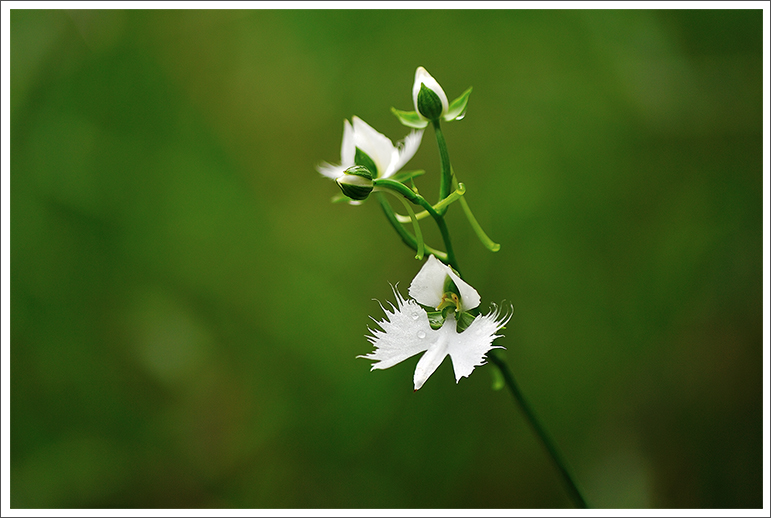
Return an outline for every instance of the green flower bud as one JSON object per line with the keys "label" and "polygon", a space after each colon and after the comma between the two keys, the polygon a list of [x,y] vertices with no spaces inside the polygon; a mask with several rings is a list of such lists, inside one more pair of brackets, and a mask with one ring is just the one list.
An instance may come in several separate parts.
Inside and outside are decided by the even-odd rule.
{"label": "green flower bud", "polygon": [[435,120],[441,117],[443,108],[441,99],[435,92],[428,88],[425,84],[421,84],[417,99],[417,106],[419,113],[429,120]]}
{"label": "green flower bud", "polygon": [[422,67],[418,67],[415,76],[415,81],[413,85],[413,103],[418,116],[419,117],[429,121],[433,121],[443,117],[447,113],[449,106],[446,95],[437,81]]}
{"label": "green flower bud", "polygon": [[344,194],[353,200],[361,201],[367,198],[374,188],[373,176],[369,169],[363,166],[355,165],[345,170],[344,174],[335,180],[338,185]]}

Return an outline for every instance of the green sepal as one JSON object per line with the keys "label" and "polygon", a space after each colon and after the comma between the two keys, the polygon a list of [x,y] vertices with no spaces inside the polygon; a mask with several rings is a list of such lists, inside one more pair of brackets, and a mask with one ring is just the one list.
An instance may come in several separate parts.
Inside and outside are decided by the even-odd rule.
{"label": "green sepal", "polygon": [[401,171],[389,177],[393,180],[403,183],[414,178],[425,174],[425,170],[416,170],[412,171]]}
{"label": "green sepal", "polygon": [[425,128],[428,124],[428,121],[421,119],[418,113],[414,111],[403,111],[392,107],[391,109],[392,113],[397,116],[402,124],[408,127],[419,129]]}
{"label": "green sepal", "polygon": [[432,329],[436,330],[442,327],[444,322],[445,318],[442,314],[442,312],[436,311],[427,311],[428,319],[429,319],[429,323]]}
{"label": "green sepal", "polygon": [[469,87],[463,94],[450,103],[448,111],[443,118],[447,121],[456,120],[460,120],[464,118],[470,93],[472,92],[472,87]]}
{"label": "green sepal", "polygon": [[344,194],[352,200],[361,201],[367,198],[373,189],[370,187],[346,184],[341,182],[338,182],[339,187],[344,191]]}
{"label": "green sepal", "polygon": [[366,168],[372,173],[370,178],[376,178],[381,174],[374,162],[368,154],[357,147],[356,146],[355,151],[354,163],[359,166],[362,166]]}
{"label": "green sepal", "polygon": [[[373,175],[371,169],[363,165],[355,165],[348,168],[344,171],[344,174],[349,175],[353,175],[358,176],[364,178],[368,180],[373,180]],[[366,158],[366,154],[362,153]]]}
{"label": "green sepal", "polygon": [[438,120],[442,115],[442,111],[443,109],[442,102],[438,95],[424,84],[421,84],[417,97],[417,108],[421,115],[430,120]]}

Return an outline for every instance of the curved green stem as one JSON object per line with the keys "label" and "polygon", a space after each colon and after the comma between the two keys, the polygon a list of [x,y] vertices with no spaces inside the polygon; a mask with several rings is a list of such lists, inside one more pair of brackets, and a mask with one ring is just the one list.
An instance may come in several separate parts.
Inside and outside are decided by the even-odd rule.
{"label": "curved green stem", "polygon": [[[494,253],[500,250],[500,244],[494,242],[489,238],[481,227],[471,211],[465,198],[461,198],[460,201],[463,211],[472,228],[484,246]],[[458,183],[453,173],[453,187],[458,188]]]}
{"label": "curved green stem", "polygon": [[[441,129],[439,119],[433,120],[433,125],[439,150],[440,156],[441,172],[439,194],[439,201],[443,200],[449,195],[451,188],[453,178],[447,146],[443,133]],[[439,213],[443,215],[447,210],[445,206]]]}
{"label": "curved green stem", "polygon": [[437,212],[430,203],[425,200],[422,196],[416,193],[403,184],[389,179],[376,179],[374,182],[375,188],[389,189],[398,193],[405,197],[408,201],[421,206],[432,216],[438,226],[444,242],[447,255],[447,263],[456,270],[460,276],[460,271],[455,257],[446,223],[442,215]]}
{"label": "curved green stem", "polygon": [[[396,213],[397,220],[401,223],[407,223],[411,221],[410,217],[402,215],[403,214]],[[423,211],[416,213],[416,219],[419,220],[426,219],[424,218],[431,216],[427,211],[423,210]]]}
{"label": "curved green stem", "polygon": [[577,508],[588,508],[586,501],[577,486],[569,470],[566,462],[562,457],[553,440],[537,418],[532,408],[519,388],[506,362],[493,352],[487,354],[487,358],[498,367],[513,396],[524,413],[530,424],[539,438],[555,464],[562,477],[570,496]]}
{"label": "curved green stem", "polygon": [[[407,231],[396,218],[396,215],[388,202],[382,194],[382,193],[378,192],[374,193],[380,204],[386,217],[406,245],[417,252],[418,250],[418,246],[416,238]],[[424,244],[425,251],[443,261],[447,261],[447,254],[441,251]]]}
{"label": "curved green stem", "polygon": [[[450,195],[433,206],[434,210],[441,214],[441,211],[447,206],[457,200],[464,195],[466,189],[464,183],[459,183],[454,191]],[[397,213],[396,215],[399,222],[404,223],[411,221],[411,218]],[[430,214],[425,210],[416,214],[416,219],[419,220],[429,216]]]}

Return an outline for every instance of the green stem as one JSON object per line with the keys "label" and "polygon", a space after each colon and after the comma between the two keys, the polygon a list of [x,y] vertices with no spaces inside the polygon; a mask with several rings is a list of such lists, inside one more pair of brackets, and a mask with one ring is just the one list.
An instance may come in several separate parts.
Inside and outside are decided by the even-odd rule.
{"label": "green stem", "polygon": [[[439,148],[441,169],[439,196],[439,201],[444,200],[450,193],[452,182],[452,174],[449,156],[445,139],[441,129],[439,119],[437,119],[433,121],[432,120],[437,142]],[[447,208],[445,206],[439,213],[443,215],[446,212]]]}
{"label": "green stem", "polygon": [[411,206],[404,198],[397,196],[397,197],[403,205],[409,216],[412,223],[417,246],[415,259],[422,260],[424,256],[424,243],[419,223]]}
{"label": "green stem", "polygon": [[486,355],[490,361],[496,365],[501,372],[506,383],[515,399],[524,413],[527,419],[549,454],[561,475],[572,500],[578,508],[588,508],[586,501],[577,486],[565,462],[552,439],[546,430],[540,423],[530,405],[519,388],[506,362],[493,352]]}
{"label": "green stem", "polygon": [[[407,231],[397,219],[393,209],[385,198],[381,192],[374,193],[380,204],[388,220],[406,245],[417,252],[418,250],[418,246],[416,238]],[[439,250],[433,248],[425,244],[424,246],[425,251],[443,261],[447,261],[447,254]]]}
{"label": "green stem", "polygon": [[[443,209],[448,205],[459,199],[459,198],[465,194],[465,185],[462,183],[454,185],[456,189],[450,195],[433,206],[436,211],[441,214]],[[412,218],[397,213],[396,215],[399,222],[404,223],[410,222]],[[425,210],[416,214],[416,219],[420,220],[431,215]]]}
{"label": "green stem", "polygon": [[422,196],[416,193],[403,184],[399,182],[388,179],[378,179],[374,181],[375,188],[380,188],[392,190],[404,196],[407,200],[424,208],[434,219],[439,229],[445,244],[447,256],[447,263],[452,267],[461,275],[454,253],[451,242],[449,232],[444,217],[437,212],[430,203],[425,200]]}

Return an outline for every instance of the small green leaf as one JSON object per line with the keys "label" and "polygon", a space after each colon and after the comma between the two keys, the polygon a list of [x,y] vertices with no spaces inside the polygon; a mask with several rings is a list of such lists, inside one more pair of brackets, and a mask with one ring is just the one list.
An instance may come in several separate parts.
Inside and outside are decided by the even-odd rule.
{"label": "small green leaf", "polygon": [[416,111],[404,111],[398,110],[392,107],[391,110],[399,119],[402,124],[409,127],[419,129],[425,128],[428,124],[428,121],[422,120]]}
{"label": "small green leaf", "polygon": [[416,170],[412,171],[401,171],[391,176],[390,178],[401,183],[405,183],[405,182],[421,175],[425,174],[425,170]]}
{"label": "small green leaf", "polygon": [[473,87],[469,87],[464,93],[453,101],[450,105],[447,114],[445,114],[443,118],[448,121],[455,120],[460,120],[464,118],[468,100]]}

